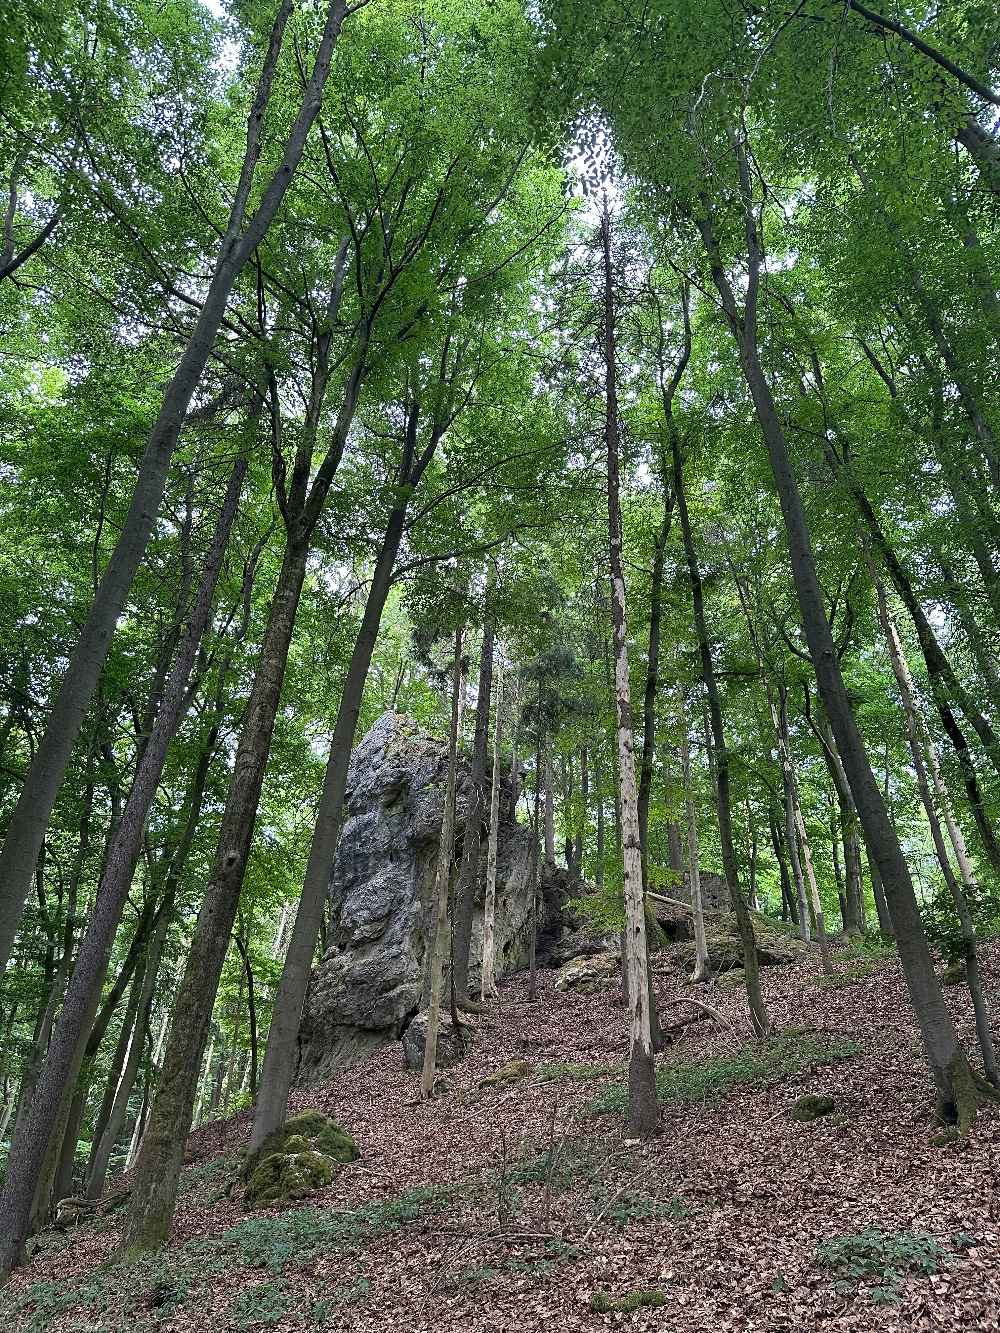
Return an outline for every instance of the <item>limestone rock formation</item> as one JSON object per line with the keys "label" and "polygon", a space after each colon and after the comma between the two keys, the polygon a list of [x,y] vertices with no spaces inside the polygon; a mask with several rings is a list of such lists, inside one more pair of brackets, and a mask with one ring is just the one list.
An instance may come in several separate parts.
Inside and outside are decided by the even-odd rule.
{"label": "limestone rock formation", "polygon": [[[347,808],[331,884],[331,920],[325,955],[313,974],[300,1033],[299,1086],[313,1086],[400,1037],[419,1008],[435,858],[442,820],[447,753],[444,743],[421,732],[415,721],[386,713],[363,738],[353,754],[348,777]],[[506,819],[500,826],[495,928],[498,977],[509,973],[526,962],[531,903],[530,876],[533,851],[531,833]],[[485,865],[485,838],[472,945],[472,989],[476,988],[482,944],[482,900]],[[468,793],[468,772],[460,773],[455,851],[460,852]]]}

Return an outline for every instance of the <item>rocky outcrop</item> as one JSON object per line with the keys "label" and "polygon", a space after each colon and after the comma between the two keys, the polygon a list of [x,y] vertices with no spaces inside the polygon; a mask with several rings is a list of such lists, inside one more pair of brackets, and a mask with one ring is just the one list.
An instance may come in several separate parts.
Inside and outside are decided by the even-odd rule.
{"label": "rocky outcrop", "polygon": [[[362,739],[352,757],[348,778],[347,815],[341,834],[331,886],[331,920],[325,955],[313,974],[300,1033],[299,1086],[315,1085],[401,1036],[419,1008],[434,869],[442,821],[447,752],[444,743],[421,732],[415,721],[386,713]],[[508,974],[526,962],[531,902],[532,837],[527,830],[507,820],[500,825],[496,912],[497,976]],[[482,944],[482,885],[485,875],[485,838],[472,941],[472,990],[477,986]],[[455,847],[460,850],[468,791],[467,771],[460,778]]]}

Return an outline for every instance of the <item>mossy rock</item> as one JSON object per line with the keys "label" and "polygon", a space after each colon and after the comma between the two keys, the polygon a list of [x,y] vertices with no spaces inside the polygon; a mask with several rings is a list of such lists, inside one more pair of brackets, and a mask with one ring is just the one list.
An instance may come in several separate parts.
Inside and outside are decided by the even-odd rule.
{"label": "mossy rock", "polygon": [[314,1149],[331,1157],[340,1164],[346,1164],[357,1160],[360,1155],[353,1138],[341,1126],[329,1119],[324,1126],[313,1138]]}
{"label": "mossy rock", "polygon": [[288,1135],[286,1132],[283,1150],[287,1156],[310,1151],[313,1147],[309,1139],[300,1133]]}
{"label": "mossy rock", "polygon": [[835,1109],[835,1100],[832,1096],[819,1094],[806,1094],[796,1100],[791,1109],[791,1118],[798,1123],[809,1123],[833,1113]]}
{"label": "mossy rock", "polygon": [[949,964],[941,975],[941,984],[945,986],[951,986],[963,984],[967,981],[967,976],[965,960],[961,959]]}
{"label": "mossy rock", "polygon": [[524,1059],[514,1061],[503,1067],[491,1075],[480,1080],[478,1084],[479,1088],[501,1087],[515,1083],[531,1074],[534,1069],[533,1063]]}
{"label": "mossy rock", "polygon": [[285,1123],[285,1134],[286,1138],[297,1135],[310,1139],[320,1132],[325,1127],[334,1122],[314,1108],[307,1108],[288,1118]]}
{"label": "mossy rock", "polygon": [[273,1153],[263,1158],[256,1167],[246,1187],[244,1202],[247,1208],[268,1207],[296,1200],[331,1183],[339,1169],[339,1163],[323,1153],[310,1150],[293,1154]]}

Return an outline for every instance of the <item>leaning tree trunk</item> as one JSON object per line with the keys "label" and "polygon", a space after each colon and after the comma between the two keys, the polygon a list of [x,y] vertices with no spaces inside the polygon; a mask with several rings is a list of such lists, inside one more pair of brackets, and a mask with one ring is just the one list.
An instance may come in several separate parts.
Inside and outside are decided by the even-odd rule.
{"label": "leaning tree trunk", "polygon": [[469,1007],[469,968],[475,897],[477,885],[481,845],[481,831],[485,802],[485,782],[488,750],[490,709],[493,683],[494,628],[489,607],[483,629],[469,794],[458,886],[455,897],[453,932],[452,983],[457,1008]]}
{"label": "leaning tree trunk", "polygon": [[501,780],[501,753],[502,745],[504,689],[502,664],[497,677],[495,729],[492,773],[483,928],[483,946],[481,972],[480,995],[483,1001],[497,994],[495,975],[495,943],[494,932]]}
{"label": "leaning tree trunk", "polygon": [[884,587],[869,556],[868,564],[876,592],[879,619],[888,645],[891,663],[903,703],[910,749],[919,790],[941,870],[954,904],[962,933],[966,978],[972,1001],[978,1038],[987,1078],[993,1086],[1000,1086],[1000,1074],[990,1028],[990,1018],[980,979],[976,934],[966,896],[967,891],[975,892],[976,885],[969,874],[971,867],[966,857],[960,861],[964,883],[960,886],[954,874],[928,780],[912,681],[895,624],[888,606]]}
{"label": "leaning tree trunk", "polygon": [[167,910],[161,913],[150,947],[127,1056],[103,1132],[95,1143],[88,1169],[88,1178],[85,1193],[88,1199],[99,1199],[103,1191],[111,1156],[126,1118],[128,1105],[140,1065],[146,1029],[163,947],[172,914]]}
{"label": "leaning tree trunk", "polygon": [[309,549],[308,540],[288,538],[236,753],[214,859],[177,999],[163,1064],[142,1142],[121,1246],[127,1254],[159,1248],[170,1236],[177,1189],[214,1002],[237,910],[252,838]]}
{"label": "leaning tree trunk", "polygon": [[246,459],[239,460],[233,471],[205,564],[190,619],[118,828],[81,947],[17,1154],[9,1164],[0,1201],[0,1275],[21,1262],[35,1196],[55,1172],[62,1138],[55,1130],[62,1120],[63,1129],[85,1053],[86,1036],[94,1021],[119,920],[141,852],[143,834],[172,739],[184,712],[187,686],[201,640],[210,620],[213,600],[246,471]]}
{"label": "leaning tree trunk", "polygon": [[869,761],[846,689],[816,569],[807,519],[780,417],[757,352],[757,303],[762,263],[749,167],[741,143],[734,146],[744,200],[749,277],[744,310],[741,314],[714,233],[710,201],[703,195],[703,214],[697,222],[709,258],[712,276],[735,342],[767,450],[783,517],[803,628],[825,708],[856,803],[869,853],[881,874],[907,985],[939,1097],[938,1119],[957,1122],[961,1133],[971,1127],[983,1098],[994,1095],[993,1089],[973,1070],[946,1007],[930,953],[908,866]]}
{"label": "leaning tree trunk", "polygon": [[[421,1099],[432,1097],[436,1075],[437,1042],[440,1024],[440,1008],[443,992],[444,955],[447,936],[447,918],[450,870],[453,849],[457,776],[457,753],[461,711],[463,674],[462,665],[462,631],[459,627],[455,636],[448,762],[443,815],[432,900],[437,910],[433,944],[428,954],[428,967],[430,979],[425,1046],[420,1083]],[[456,1031],[453,1035],[457,1041],[460,1034]]]}
{"label": "leaning tree trunk", "polygon": [[392,510],[374,568],[371,585],[341,694],[303,887],[274,1002],[247,1159],[248,1170],[272,1135],[282,1132],[297,1053],[297,1037],[341,826],[349,764],[365,688],[383,612],[392,584],[392,574],[405,525],[406,505],[400,505]]}
{"label": "leaning tree trunk", "polygon": [[604,267],[604,352],[606,379],[606,427],[609,548],[617,735],[620,782],[624,875],[625,925],[622,967],[628,979],[630,1029],[629,1102],[628,1118],[632,1133],[647,1138],[658,1130],[659,1119],[652,1045],[649,977],[629,671],[619,469],[619,430],[610,223],[606,205],[602,220]]}
{"label": "leaning tree trunk", "polygon": [[[249,221],[245,221],[261,146],[265,116],[286,25],[294,7],[293,0],[281,0],[249,117],[245,154],[229,220],[195,327],[166,390],[143,455],[127,514],[51,709],[46,729],[35,753],[7,830],[0,858],[0,977],[4,972],[49,819],[79,731],[92,698],[115,631],[150,538],[165,487],[170,463],[190,404],[209,359],[235,281],[263,241],[300,162],[311,127],[319,111],[335,45],[347,10],[346,0],[331,0],[313,69],[275,171]],[[6,1271],[5,1242],[0,1238],[0,1273]]]}

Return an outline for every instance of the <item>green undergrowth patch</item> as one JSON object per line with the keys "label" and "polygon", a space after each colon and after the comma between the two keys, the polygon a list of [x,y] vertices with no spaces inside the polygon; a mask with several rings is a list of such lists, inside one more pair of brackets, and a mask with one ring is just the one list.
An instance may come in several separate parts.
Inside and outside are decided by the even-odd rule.
{"label": "green undergrowth patch", "polygon": [[664,1293],[654,1289],[631,1291],[617,1298],[604,1291],[595,1293],[590,1299],[589,1308],[593,1313],[629,1313],[642,1308],[654,1308],[666,1305],[669,1297]]}
{"label": "green undergrowth patch", "polygon": [[[873,1303],[881,1305],[895,1304],[899,1300],[903,1277],[908,1274],[927,1276],[937,1273],[949,1260],[950,1254],[936,1238],[925,1233],[906,1231],[888,1234],[876,1229],[870,1229],[856,1235],[840,1237],[820,1244],[813,1263],[835,1275],[834,1290],[840,1295],[857,1295],[863,1290]],[[959,1250],[969,1239],[960,1233],[952,1236],[952,1244]]]}
{"label": "green undergrowth patch", "polygon": [[[227,1283],[236,1278],[240,1289],[227,1316],[237,1329],[275,1325],[287,1313],[292,1296],[280,1274],[308,1264],[323,1253],[357,1251],[380,1235],[400,1229],[426,1211],[445,1208],[457,1192],[457,1187],[415,1189],[394,1199],[371,1202],[349,1211],[305,1206],[269,1216],[249,1216],[215,1238],[197,1238],[175,1248],[102,1268],[73,1284],[39,1281],[5,1303],[4,1310],[8,1325],[22,1333],[46,1333],[57,1317],[72,1311],[88,1333],[119,1333],[122,1328],[138,1331],[155,1329],[163,1320],[180,1313],[194,1314],[210,1305],[218,1275],[225,1272]],[[364,1293],[351,1287],[352,1301]]]}
{"label": "green undergrowth patch", "polygon": [[[853,1039],[817,1032],[790,1030],[759,1042],[750,1043],[736,1051],[704,1061],[673,1061],[657,1069],[657,1092],[661,1103],[719,1102],[732,1089],[740,1086],[761,1088],[790,1080],[812,1069],[863,1055],[863,1047]],[[590,1117],[606,1114],[625,1115],[628,1104],[627,1087],[611,1086],[598,1098],[583,1108],[582,1115]]]}

